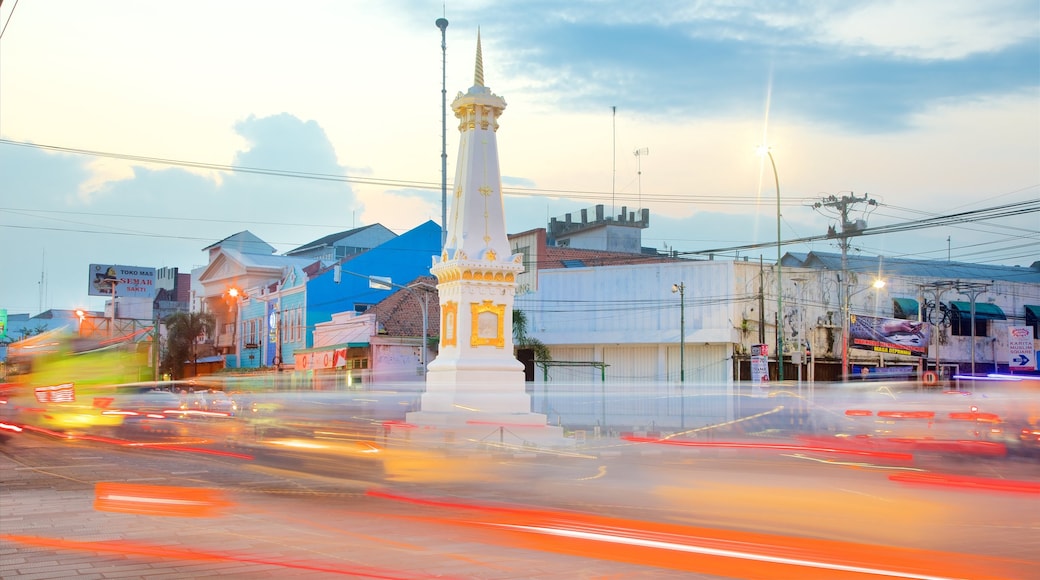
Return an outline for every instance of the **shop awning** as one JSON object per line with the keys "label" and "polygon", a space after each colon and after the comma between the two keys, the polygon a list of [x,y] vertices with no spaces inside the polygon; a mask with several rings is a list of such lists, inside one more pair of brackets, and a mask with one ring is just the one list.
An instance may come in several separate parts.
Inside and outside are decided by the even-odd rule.
{"label": "shop awning", "polygon": [[1026,319],[1026,324],[1031,325],[1035,327],[1040,326],[1040,305],[1025,305]]}
{"label": "shop awning", "polygon": [[917,319],[919,308],[918,303],[915,299],[907,298],[892,298],[895,318],[908,319]]}
{"label": "shop awning", "polygon": [[[975,302],[975,320],[1007,320],[1006,316],[1000,307],[987,302]],[[963,320],[967,321],[971,319],[971,303],[964,301],[951,301],[950,305],[955,314]]]}

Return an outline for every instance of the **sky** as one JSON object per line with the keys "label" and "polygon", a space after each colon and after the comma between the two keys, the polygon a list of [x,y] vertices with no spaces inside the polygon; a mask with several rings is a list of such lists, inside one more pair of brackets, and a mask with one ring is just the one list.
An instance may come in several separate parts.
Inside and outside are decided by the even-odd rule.
{"label": "sky", "polygon": [[[52,308],[103,308],[104,298],[87,296],[89,263],[192,269],[206,264],[205,246],[247,229],[282,253],[331,233],[377,223],[399,233],[441,218],[442,140],[446,136],[448,190],[452,187],[459,135],[450,102],[472,85],[479,29],[485,85],[508,102],[497,133],[508,233],[547,227],[548,219],[603,204],[608,214],[650,208],[642,245],[696,257],[776,259],[776,243],[786,252],[839,252],[835,240],[787,241],[825,235],[838,216],[813,204],[831,196],[865,196],[878,204],[854,203],[850,217],[879,228],[958,214],[1003,216],[854,238],[850,251],[865,255],[1027,266],[1040,259],[1040,10],[1036,0],[772,1],[469,1],[377,0],[274,2],[267,1],[0,0],[0,309],[33,314]],[[435,20],[446,17],[445,50]],[[442,87],[449,107],[443,133]]]}

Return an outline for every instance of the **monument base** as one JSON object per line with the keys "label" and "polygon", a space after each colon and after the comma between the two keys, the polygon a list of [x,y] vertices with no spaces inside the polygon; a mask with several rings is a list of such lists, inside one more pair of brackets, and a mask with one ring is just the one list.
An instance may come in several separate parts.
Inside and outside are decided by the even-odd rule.
{"label": "monument base", "polygon": [[394,437],[401,437],[422,445],[468,448],[496,448],[506,451],[532,450],[538,448],[568,448],[574,445],[573,439],[564,436],[562,427],[547,425],[546,415],[535,413],[475,413],[466,411],[450,412],[419,411],[407,413],[404,425],[392,426]]}
{"label": "monument base", "polygon": [[522,364],[515,360],[482,359],[466,361],[438,359],[429,365],[426,380],[426,389],[421,398],[419,411],[407,413],[403,431],[394,433],[430,445],[500,446],[505,448],[568,447],[573,445],[573,440],[564,437],[562,428],[548,425],[547,415],[531,412],[531,396],[527,393]]}
{"label": "monument base", "polygon": [[503,368],[499,366],[470,364],[463,366],[458,364],[440,365],[431,363],[426,378],[426,388],[421,398],[420,409],[435,413],[454,413],[459,412],[494,415],[528,414],[531,409],[530,397],[526,392],[522,368]]}

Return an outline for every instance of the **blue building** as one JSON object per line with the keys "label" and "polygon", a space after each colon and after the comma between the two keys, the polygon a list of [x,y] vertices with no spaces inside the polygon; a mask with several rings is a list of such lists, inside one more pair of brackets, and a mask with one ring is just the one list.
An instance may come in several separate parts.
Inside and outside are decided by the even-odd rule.
{"label": "blue building", "polygon": [[[334,315],[363,312],[397,292],[404,284],[428,274],[433,258],[441,249],[441,230],[439,224],[428,222],[363,252],[354,253],[334,262],[297,256],[247,255],[232,249],[213,260],[199,281],[212,287],[207,307],[226,321],[217,346],[226,345],[226,366],[230,368],[273,368],[306,372],[349,368],[355,365],[367,369],[367,340],[315,348],[314,331],[316,325],[332,321]],[[233,287],[237,296],[230,297],[228,292]],[[373,279],[387,283],[373,283]]]}

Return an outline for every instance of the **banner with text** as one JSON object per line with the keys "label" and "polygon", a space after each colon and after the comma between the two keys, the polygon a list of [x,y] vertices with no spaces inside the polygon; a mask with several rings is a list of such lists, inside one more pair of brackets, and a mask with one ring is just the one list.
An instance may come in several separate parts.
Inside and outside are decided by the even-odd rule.
{"label": "banner with text", "polygon": [[1009,371],[1031,371],[1036,370],[1036,351],[1034,347],[1033,330],[1033,326],[1012,326],[1008,328],[1009,332]]}
{"label": "banner with text", "polygon": [[88,287],[88,295],[145,298],[154,298],[156,291],[156,268],[101,264],[90,264],[90,269]]}
{"label": "banner with text", "polygon": [[875,317],[852,314],[849,320],[849,346],[853,348],[871,350],[875,352],[913,356],[926,356],[930,333],[930,325],[926,322],[911,320]]}

